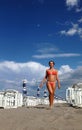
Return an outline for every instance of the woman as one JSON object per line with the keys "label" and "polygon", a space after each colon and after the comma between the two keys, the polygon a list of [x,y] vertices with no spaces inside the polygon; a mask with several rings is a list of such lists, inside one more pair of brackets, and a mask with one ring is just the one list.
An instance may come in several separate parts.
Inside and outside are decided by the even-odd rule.
{"label": "woman", "polygon": [[60,82],[58,76],[58,72],[54,67],[55,64],[54,61],[49,61],[49,64],[50,68],[46,70],[46,74],[40,85],[41,88],[46,81],[46,85],[49,93],[49,98],[50,108],[54,107],[53,106],[54,99],[54,95],[56,88],[56,80],[58,84],[58,88],[60,89]]}

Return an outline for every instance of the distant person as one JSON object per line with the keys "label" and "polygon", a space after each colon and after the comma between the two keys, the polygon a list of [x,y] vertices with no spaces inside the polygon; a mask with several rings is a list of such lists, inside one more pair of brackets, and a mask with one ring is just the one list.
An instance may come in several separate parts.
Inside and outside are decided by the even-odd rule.
{"label": "distant person", "polygon": [[60,82],[58,76],[58,71],[54,68],[55,62],[51,60],[50,62],[49,60],[49,69],[46,70],[46,72],[45,76],[42,81],[40,85],[41,88],[45,82],[49,93],[49,101],[50,105],[49,105],[51,109],[53,107],[54,99],[54,95],[56,88],[56,80],[58,84],[58,88],[60,89]]}

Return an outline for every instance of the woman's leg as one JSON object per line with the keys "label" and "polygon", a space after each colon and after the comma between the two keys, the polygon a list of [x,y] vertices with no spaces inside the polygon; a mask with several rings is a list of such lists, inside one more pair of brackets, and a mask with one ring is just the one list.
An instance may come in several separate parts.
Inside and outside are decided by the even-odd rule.
{"label": "woman's leg", "polygon": [[48,83],[47,83],[47,87],[49,92],[49,99],[50,107],[52,107],[53,106],[54,98],[55,84],[53,83],[54,84]]}

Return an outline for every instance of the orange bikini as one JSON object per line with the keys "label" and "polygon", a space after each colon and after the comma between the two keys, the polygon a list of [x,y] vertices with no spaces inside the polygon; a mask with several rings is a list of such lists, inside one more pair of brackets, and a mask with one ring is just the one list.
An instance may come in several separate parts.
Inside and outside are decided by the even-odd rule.
{"label": "orange bikini", "polygon": [[52,71],[47,71],[47,74],[50,75],[57,75],[57,71],[54,71],[50,72]]}
{"label": "orange bikini", "polygon": [[[47,71],[47,75],[57,75],[57,71],[54,71],[50,72],[52,71]],[[51,86],[52,88],[54,86],[54,82],[48,81],[48,82]]]}
{"label": "orange bikini", "polygon": [[48,81],[48,82],[52,88],[54,86],[54,82]]}

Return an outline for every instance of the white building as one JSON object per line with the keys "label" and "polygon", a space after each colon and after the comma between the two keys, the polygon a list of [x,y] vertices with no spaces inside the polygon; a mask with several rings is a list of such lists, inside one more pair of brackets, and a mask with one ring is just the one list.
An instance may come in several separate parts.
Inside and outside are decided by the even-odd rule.
{"label": "white building", "polygon": [[0,107],[7,108],[14,108],[21,107],[23,104],[23,98],[22,93],[21,93],[17,91],[12,89],[7,89],[9,90],[6,90],[2,92],[0,92]]}
{"label": "white building", "polygon": [[0,92],[0,107],[3,107],[3,102],[4,92],[2,92],[4,91]]}
{"label": "white building", "polygon": [[[23,103],[25,104],[23,105],[27,107],[30,106],[43,105],[49,105],[49,98],[48,97],[44,98],[43,96],[43,98],[39,98],[31,96],[27,96],[26,98],[25,96],[25,101]],[[55,99],[54,101],[54,105],[56,103],[66,103],[66,101],[64,101],[61,99]]]}
{"label": "white building", "polygon": [[66,98],[67,102],[73,106],[82,107],[82,83],[77,83],[79,84],[75,84],[71,87],[69,87],[66,91]]}
{"label": "white building", "polygon": [[[49,101],[48,97],[44,98],[46,97],[39,98],[41,97],[27,96],[23,96],[22,93],[21,93],[16,90],[11,89],[7,89],[7,90],[0,92],[0,107],[7,108],[15,108],[25,106],[26,107],[31,106],[42,105],[46,104],[44,105],[49,105]],[[64,101],[63,100],[55,99],[54,103],[64,103]]]}

